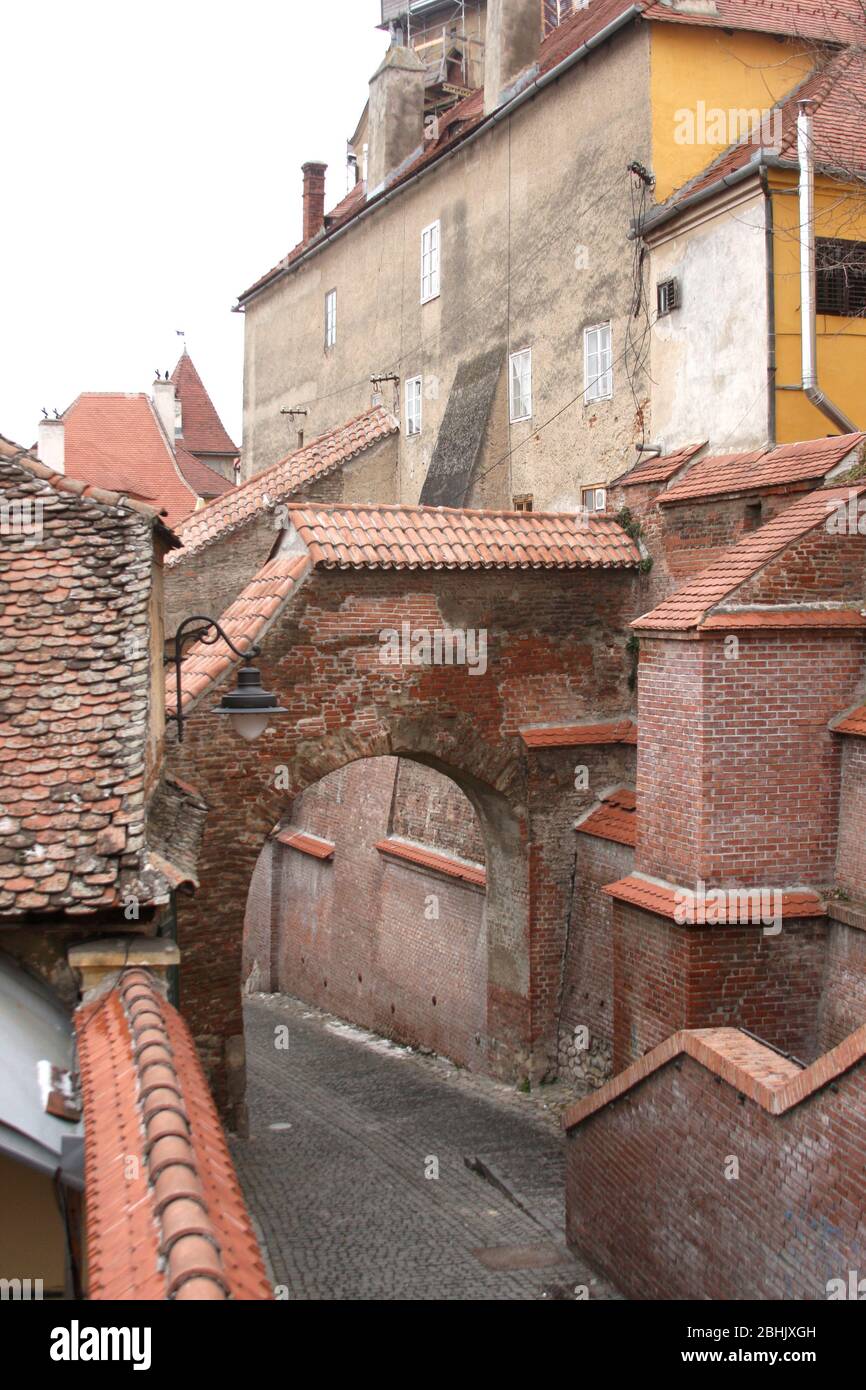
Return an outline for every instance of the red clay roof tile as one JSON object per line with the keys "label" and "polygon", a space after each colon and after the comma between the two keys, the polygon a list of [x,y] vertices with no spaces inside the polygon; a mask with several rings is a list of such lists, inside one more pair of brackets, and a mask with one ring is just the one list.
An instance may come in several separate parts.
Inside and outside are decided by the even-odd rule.
{"label": "red clay roof tile", "polygon": [[231,456],[238,455],[239,451],[227,433],[203,383],[189,355],[184,351],[171,375],[181,407],[181,440],[184,448],[192,454],[227,455]]}
{"label": "red clay roof tile", "polygon": [[860,707],[843,715],[832,722],[830,727],[837,733],[862,737],[866,738],[866,705],[861,705]]}
{"label": "red clay roof tile", "polygon": [[486,886],[486,869],[482,866],[393,837],[388,837],[375,844],[375,849],[384,855],[428,869],[479,887]]}
{"label": "red clay roof tile", "polygon": [[278,842],[310,856],[325,861],[333,859],[336,847],[334,843],[302,831],[294,831],[290,829],[279,831],[275,838]]}
{"label": "red clay roof tile", "polygon": [[149,970],[134,968],[123,971],[116,987],[78,1009],[75,1016],[84,1107],[86,1217],[89,1275],[88,1297],[97,1300],[233,1299],[268,1300],[273,1296],[213,1102],[188,1027],[174,1008],[163,999]]}
{"label": "red clay roof tile", "polygon": [[866,484],[860,483],[851,487],[829,488],[817,490],[796,501],[782,513],[726,550],[716,561],[655,608],[635,621],[631,626],[639,631],[687,631],[700,626],[708,612],[732,593],[790,545],[824,523],[839,503],[848,501],[851,492],[858,496],[866,492]]}
{"label": "red clay roof tile", "polygon": [[853,465],[857,460],[852,456],[862,447],[866,434],[857,433],[844,436],[824,438],[779,446],[774,449],[749,453],[706,457],[693,464],[682,478],[675,482],[658,497],[658,503],[663,506],[686,500],[714,497],[730,493],[765,489],[797,483],[817,482],[846,461]]}
{"label": "red clay roof tile", "polygon": [[651,458],[637,464],[626,473],[615,479],[610,486],[632,486],[654,482],[666,482],[682,469],[706,446],[707,440],[700,443],[688,445],[670,454],[656,458]]}
{"label": "red clay roof tile", "polygon": [[602,798],[600,805],[574,827],[578,832],[630,846],[635,846],[637,825],[636,808],[636,795],[634,789],[622,787]]}
{"label": "red clay roof tile", "polygon": [[522,727],[518,732],[527,747],[566,747],[596,744],[637,743],[637,726],[633,721],[626,719],[607,723],[579,724],[556,726]]}
{"label": "red clay roof tile", "polygon": [[[765,915],[757,895],[767,892],[781,892],[781,917],[786,918],[824,917],[827,910],[819,895],[811,890],[791,889],[787,890],[763,889],[719,889],[709,886],[706,890],[706,910],[708,914],[718,900],[710,896],[717,893],[730,894],[730,911],[734,921],[759,924]],[[639,874],[633,874],[601,888],[603,892],[617,900],[669,919],[676,921],[690,901],[695,899],[696,912],[700,903],[693,890],[668,883],[658,883]]]}

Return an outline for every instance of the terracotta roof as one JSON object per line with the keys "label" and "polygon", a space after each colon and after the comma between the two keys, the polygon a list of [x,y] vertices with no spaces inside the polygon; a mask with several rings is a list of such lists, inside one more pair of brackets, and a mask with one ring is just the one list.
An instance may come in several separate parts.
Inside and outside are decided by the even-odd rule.
{"label": "terracotta roof", "polygon": [[[866,55],[863,50],[866,18],[861,8],[857,45],[837,54],[796,88],[790,95],[769,110],[781,112],[781,140],[778,150],[772,149],[772,157],[798,168],[797,133],[798,101],[809,98],[816,103],[813,112],[813,145],[817,171],[850,171],[852,178],[866,170],[866,135],[862,115],[866,94]],[[678,189],[646,219],[649,228],[671,215],[681,203],[752,165],[756,173],[760,163],[766,159],[768,153],[747,136],[720,153],[699,173]]]}
{"label": "terracotta roof", "polygon": [[478,887],[486,886],[486,871],[483,866],[432,850],[420,845],[389,837],[377,843],[374,848],[384,855],[410,863],[422,868],[434,871]]}
{"label": "terracotta roof", "polygon": [[156,515],[151,509],[55,473],[32,459],[0,459],[0,494],[5,502],[29,508],[34,530],[4,536],[0,592],[0,833],[6,857],[0,865],[0,917],[36,912],[82,915],[119,905],[125,892],[135,892],[143,907],[162,900],[167,885],[147,873],[144,814],[147,723],[149,704],[149,619]]}
{"label": "terracotta roof", "polygon": [[65,472],[68,477],[96,486],[149,499],[166,515],[169,525],[174,527],[195,508],[199,497],[180,471],[149,396],[142,394],[84,393],[64,412],[65,438]]}
{"label": "terracotta roof", "polygon": [[[781,916],[785,918],[826,917],[826,906],[816,892],[809,890],[776,890],[769,887],[748,889],[718,888],[713,886],[706,889],[706,910],[708,914],[716,900],[711,895],[719,893],[738,895],[731,899],[731,913],[735,921],[760,923],[762,917],[761,906],[754,896],[765,892],[781,892]],[[637,873],[603,887],[602,891],[617,900],[672,920],[677,920],[678,911],[694,898],[698,909],[700,904],[693,890],[667,883],[658,883]]]}
{"label": "terracotta roof", "polygon": [[866,628],[866,614],[856,609],[842,608],[813,608],[785,609],[732,609],[715,613],[703,620],[700,631],[724,631],[788,629],[796,628],[808,630]]}
{"label": "terracotta roof", "polygon": [[858,496],[866,491],[866,484],[861,483],[851,487],[820,489],[799,499],[778,516],[755,531],[749,533],[720,556],[716,561],[655,608],[631,624],[637,630],[685,631],[698,627],[707,613],[790,545],[827,521],[829,515],[840,502],[847,502],[852,491]]}
{"label": "terracotta roof", "polygon": [[[228,636],[241,651],[257,643],[267,625],[309,568],[308,556],[277,557],[268,562],[220,617],[220,624]],[[225,643],[220,639],[212,644],[200,641],[192,644],[182,660],[182,700],[184,709],[227,671],[237,663],[237,659]],[[173,668],[166,677],[166,705],[168,713],[177,713],[176,674]]]}
{"label": "terracotta roof", "polygon": [[169,379],[175,384],[177,396],[181,403],[182,444],[191,453],[238,455],[239,451],[227,433],[191,358],[184,351]]}
{"label": "terracotta roof", "polygon": [[208,500],[236,490],[234,482],[225,478],[215,470],[176,443],[175,448],[175,456],[179,467],[186,481],[199,497]]}
{"label": "terracotta roof", "polygon": [[770,1114],[781,1115],[808,1099],[859,1063],[866,1054],[866,1029],[866,1024],[849,1035],[837,1046],[806,1067],[800,1067],[791,1059],[737,1029],[702,1029],[677,1032],[589,1095],[568,1107],[562,1115],[562,1127],[569,1130],[636,1086],[644,1084],[651,1075],[679,1056],[687,1055]]}
{"label": "terracotta roof", "polygon": [[698,453],[706,446],[707,440],[701,443],[688,445],[670,454],[640,462],[626,473],[615,479],[610,486],[633,486],[647,483],[667,481],[683,468]]}
{"label": "terracotta roof", "polygon": [[252,519],[268,513],[273,505],[284,501],[310,484],[326,476],[360,453],[399,430],[398,421],[381,407],[375,407],[333,429],[231,490],[229,495],[218,499],[189,516],[177,532],[185,548],[177,555],[177,563]]}
{"label": "terracotta roof", "polygon": [[329,860],[333,859],[336,847],[334,843],[302,831],[293,831],[288,829],[279,832],[275,838],[280,843],[312,857],[322,860]]}
{"label": "terracotta roof", "polygon": [[92,1003],[84,1003],[75,1014],[84,1107],[86,1222],[88,1253],[88,1298],[99,1300],[267,1300],[273,1296],[219,1121],[191,1035],[179,1013],[163,999],[149,970],[134,968],[123,972],[117,985]]}
{"label": "terracotta roof", "polygon": [[[761,490],[797,483],[816,483],[841,464],[863,444],[866,434],[859,433],[788,444],[771,449],[749,453],[706,457],[694,463],[682,477],[663,492],[657,499],[662,506],[686,500],[712,497],[735,492]],[[851,458],[850,467],[858,460]]]}
{"label": "terracotta roof", "polygon": [[866,738],[866,704],[861,706],[839,717],[832,722],[830,727],[837,733],[862,737]]}
{"label": "terracotta roof", "polygon": [[289,516],[316,566],[345,569],[568,569],[594,567],[636,567],[640,561],[639,549],[612,518],[566,513],[516,512],[394,505],[352,506],[295,503],[288,506]]}
{"label": "terracotta roof", "polygon": [[636,794],[634,789],[622,787],[602,798],[600,805],[585,819],[579,822],[575,828],[578,832],[630,846],[636,845]]}
{"label": "terracotta roof", "polygon": [[699,6],[689,7],[687,0],[672,0],[671,4],[651,3],[644,5],[644,16],[647,20],[740,30],[827,40],[834,42],[854,42],[863,37],[866,24],[859,0],[803,0],[718,0],[702,14]]}
{"label": "terracotta roof", "polygon": [[637,744],[637,726],[633,721],[627,719],[607,723],[579,724],[556,726],[524,727],[518,731],[526,747],[566,747],[599,744]]}

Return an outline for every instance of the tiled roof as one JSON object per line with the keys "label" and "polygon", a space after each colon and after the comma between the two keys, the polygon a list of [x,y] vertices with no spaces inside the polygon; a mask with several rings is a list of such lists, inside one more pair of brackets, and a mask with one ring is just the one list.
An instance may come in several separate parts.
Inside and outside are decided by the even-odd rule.
{"label": "tiled roof", "polygon": [[116,986],[76,1012],[85,1131],[85,1177],[89,1299],[100,1300],[267,1300],[273,1296],[219,1121],[191,1035],[179,1013],[163,999],[149,971],[134,967],[123,972]]}
{"label": "tiled roof", "polygon": [[636,845],[636,795],[633,789],[622,787],[602,798],[600,805],[575,827],[578,832],[630,846]]}
{"label": "tiled roof", "polygon": [[686,446],[670,454],[656,458],[651,458],[637,464],[625,474],[616,479],[610,486],[632,486],[654,482],[666,482],[678,472],[702,449],[706,446],[707,440],[703,442]]}
{"label": "tiled roof", "polygon": [[[866,434],[858,433],[782,445],[770,450],[703,458],[691,466],[683,477],[674,483],[659,496],[658,503],[662,506],[685,500],[713,497],[729,493],[773,488],[798,483],[817,482],[838,466],[863,445]],[[850,466],[856,462],[856,458],[850,458]]]}
{"label": "tiled roof", "polygon": [[413,864],[421,868],[434,871],[478,887],[486,886],[486,871],[484,867],[461,859],[432,850],[420,845],[389,837],[377,843],[375,849],[384,855]]}
{"label": "tiled roof", "polygon": [[568,569],[592,567],[635,567],[641,562],[638,548],[612,518],[566,513],[514,512],[394,505],[370,506],[314,505],[296,502],[288,507],[289,516],[316,566],[345,569]]}
{"label": "tiled roof", "polygon": [[856,709],[838,718],[831,723],[831,728],[837,733],[862,737],[866,738],[866,705],[862,705]]}
{"label": "tiled roof", "polygon": [[235,491],[235,484],[224,477],[215,470],[176,443],[175,448],[175,458],[186,481],[199,497],[208,500]]}
{"label": "tiled roof", "polygon": [[847,608],[816,608],[791,609],[730,609],[712,614],[701,623],[701,631],[737,631],[785,629],[830,630],[866,628],[866,615],[859,610]]}
{"label": "tiled roof", "polygon": [[[798,101],[809,98],[816,103],[813,112],[813,145],[817,170],[850,170],[853,177],[866,170],[866,135],[862,115],[866,94],[866,55],[863,50],[866,16],[861,8],[859,42],[855,47],[842,51],[802,83],[785,99],[769,109],[781,111],[781,143],[772,153],[787,163],[798,166],[797,137]],[[684,200],[702,192],[750,165],[756,169],[767,153],[748,136],[719,154],[699,173],[673,193],[669,199],[649,215],[646,225],[651,226],[670,215]]]}
{"label": "tiled roof", "polygon": [[[308,556],[277,557],[268,562],[220,617],[220,624],[232,642],[242,651],[255,644],[269,622],[298,583],[309,566]],[[201,641],[192,644],[182,659],[182,700],[184,709],[225,672],[237,663],[237,659],[225,643],[220,639],[211,644]],[[168,713],[176,713],[177,706],[175,669],[171,668],[166,678],[166,705]]]}
{"label": "tiled roof", "polygon": [[519,730],[520,736],[527,747],[566,747],[599,744],[637,744],[637,727],[633,721],[626,719],[605,723],[592,723],[555,726],[524,727]]}
{"label": "tiled roof", "polygon": [[286,829],[278,833],[275,838],[280,843],[312,857],[325,861],[333,859],[336,847],[334,843],[305,832]]}
{"label": "tiled roof", "polygon": [[184,351],[171,375],[181,407],[182,442],[185,449],[192,453],[237,455],[239,451],[227,433],[191,358]]}
{"label": "tiled roof", "polygon": [[32,521],[41,506],[41,529],[4,536],[0,596],[0,830],[5,862],[0,863],[0,918],[32,912],[82,915],[119,905],[125,892],[136,892],[142,907],[161,900],[165,885],[147,874],[144,815],[145,755],[149,701],[149,619],[156,515],[151,509],[52,472],[35,459],[0,460],[0,496],[5,502],[30,506]]}
{"label": "tiled roof", "polygon": [[196,507],[198,495],[184,478],[170,448],[150,398],[146,394],[84,393],[64,412],[66,476],[92,485],[148,499],[165,514],[169,525],[175,527]]}
{"label": "tiled roof", "polygon": [[597,1090],[567,1108],[562,1117],[563,1128],[569,1130],[636,1086],[645,1084],[653,1074],[683,1054],[691,1057],[711,1073],[772,1115],[781,1115],[810,1098],[860,1062],[866,1054],[866,1025],[862,1025],[834,1048],[805,1067],[737,1029],[727,1028],[690,1030],[674,1033],[661,1044],[626,1068]]}
{"label": "tiled roof", "polygon": [[[672,920],[676,920],[679,907],[695,897],[694,891],[671,884],[658,883],[638,874],[633,874],[603,887],[602,891],[617,900]],[[757,897],[760,893],[780,891],[772,889],[719,889],[712,887],[706,890],[706,909],[708,914],[714,902],[712,893],[736,893],[739,898],[731,900],[731,912],[737,911],[736,921],[760,923],[762,919],[761,907]],[[781,917],[786,918],[821,917],[826,916],[826,906],[815,891],[798,890],[781,890]]]}
{"label": "tiled roof", "polygon": [[859,496],[866,490],[866,484],[861,483],[850,488],[844,487],[817,490],[796,501],[782,513],[726,550],[716,561],[655,608],[631,624],[637,630],[686,631],[699,626],[707,613],[790,545],[827,520],[833,508],[841,502],[847,502],[852,491]]}
{"label": "tiled roof", "polygon": [[649,20],[783,35],[840,42],[854,42],[863,38],[866,23],[859,0],[795,0],[715,0],[714,4],[705,6],[689,5],[688,0],[673,0],[669,3],[655,1],[644,5],[644,17]]}
{"label": "tiled roof", "polygon": [[375,407],[329,431],[270,467],[261,471],[229,493],[192,514],[177,531],[185,549],[177,554],[177,562],[199,551],[213,541],[233,531],[251,519],[267,513],[273,505],[284,501],[310,484],[326,476],[360,453],[400,430],[397,420],[381,407]]}

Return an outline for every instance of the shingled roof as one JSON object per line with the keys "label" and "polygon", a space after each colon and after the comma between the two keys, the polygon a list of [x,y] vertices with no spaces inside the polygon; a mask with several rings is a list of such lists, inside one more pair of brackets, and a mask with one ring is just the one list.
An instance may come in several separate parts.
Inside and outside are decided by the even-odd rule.
{"label": "shingled roof", "polygon": [[792,485],[816,483],[847,462],[852,466],[857,460],[853,456],[866,439],[866,434],[860,432],[847,435],[781,445],[776,448],[723,456],[709,456],[694,463],[683,476],[664,491],[657,499],[662,506],[682,501]]}
{"label": "shingled roof", "polygon": [[142,907],[168,900],[168,885],[148,859],[145,837],[145,750],[149,704],[149,621],[155,528],[167,544],[173,541],[150,507],[55,473],[32,458],[0,458],[0,495],[13,527],[3,538],[3,566],[0,580],[0,828],[6,859],[0,866],[0,917],[19,917],[28,913],[88,914],[120,905],[125,893],[134,893]]}
{"label": "shingled roof", "polygon": [[288,515],[316,566],[343,569],[540,569],[627,568],[639,566],[641,555],[636,545],[612,518],[576,513],[517,512],[400,505],[328,506],[295,503],[288,505]]}
{"label": "shingled roof", "polygon": [[225,496],[196,511],[176,530],[184,549],[168,560],[169,564],[179,562],[253,519],[271,512],[274,505],[285,501],[307,486],[327,476],[356,456],[399,430],[398,421],[381,406],[377,406],[336,427],[257,474]]}
{"label": "shingled roof", "polygon": [[621,787],[605,795],[598,806],[574,827],[579,832],[632,847],[636,845],[637,818],[636,813],[636,794],[633,788]]}
{"label": "shingled roof", "polygon": [[185,350],[171,375],[181,407],[181,438],[184,448],[192,454],[235,456],[240,452],[226,431],[194,364]]}
{"label": "shingled roof", "polygon": [[716,561],[655,608],[635,621],[631,626],[642,631],[685,631],[699,627],[709,611],[732,593],[790,545],[827,521],[835,507],[848,502],[852,491],[857,497],[866,492],[866,483],[852,487],[826,488],[810,493],[795,502],[782,513],[726,550]]}
{"label": "shingled roof", "polygon": [[115,987],[79,1008],[75,1016],[84,1109],[88,1298],[98,1300],[267,1300],[273,1297],[216,1110],[187,1023],[162,996],[149,970],[135,968],[124,971]]}
{"label": "shingled roof", "polygon": [[701,443],[687,445],[670,454],[641,461],[625,473],[614,479],[610,486],[633,486],[647,483],[667,481],[687,465],[706,445],[707,441]]}

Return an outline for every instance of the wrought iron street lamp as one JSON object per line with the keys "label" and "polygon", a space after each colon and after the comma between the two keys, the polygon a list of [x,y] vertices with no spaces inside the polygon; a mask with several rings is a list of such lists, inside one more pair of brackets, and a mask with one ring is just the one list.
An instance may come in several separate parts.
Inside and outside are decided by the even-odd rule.
{"label": "wrought iron street lamp", "polygon": [[259,655],[260,648],[253,643],[245,652],[238,649],[216,621],[198,614],[183,620],[175,635],[173,660],[176,668],[176,689],[177,713],[166,716],[178,724],[178,742],[182,742],[184,730],[181,674],[183,646],[194,637],[205,645],[212,645],[221,639],[245,664],[238,670],[236,690],[225,693],[213,713],[228,716],[235,731],[248,742],[256,739],[265,729],[271,716],[288,713],[278,702],[278,697],[262,688],[260,669],[249,664],[249,659]]}

